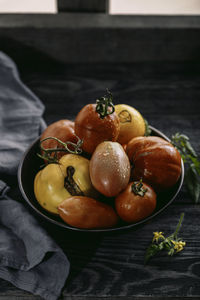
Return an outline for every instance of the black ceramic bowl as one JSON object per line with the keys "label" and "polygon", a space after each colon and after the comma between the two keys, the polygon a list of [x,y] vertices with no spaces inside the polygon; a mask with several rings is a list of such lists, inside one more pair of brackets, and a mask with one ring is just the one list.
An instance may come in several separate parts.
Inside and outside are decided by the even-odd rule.
{"label": "black ceramic bowl", "polygon": [[[40,169],[41,164],[43,163],[40,158],[35,154],[39,152],[39,138],[33,142],[33,143],[27,150],[24,155],[20,163],[18,170],[18,181],[21,192],[24,198],[27,202],[33,209],[36,213],[50,222],[58,226],[71,230],[82,232],[104,232],[119,231],[132,228],[142,224],[148,221],[156,216],[169,206],[175,198],[179,192],[181,188],[183,182],[184,176],[184,165],[182,160],[182,170],[181,175],[178,181],[175,186],[171,189],[162,194],[158,195],[157,207],[153,214],[142,220],[136,223],[132,224],[122,223],[124,222],[119,223],[117,227],[105,229],[81,229],[73,227],[67,224],[58,216],[49,213],[40,206],[37,201],[34,195],[34,178],[36,174]],[[168,141],[170,141],[165,135],[158,130],[150,126],[153,135],[159,136],[163,138]]]}

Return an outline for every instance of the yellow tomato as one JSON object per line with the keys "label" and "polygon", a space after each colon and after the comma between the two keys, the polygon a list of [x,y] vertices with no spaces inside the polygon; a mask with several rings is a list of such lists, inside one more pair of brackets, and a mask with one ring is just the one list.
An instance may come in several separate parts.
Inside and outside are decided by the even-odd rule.
{"label": "yellow tomato", "polygon": [[40,205],[45,209],[54,214],[58,214],[58,206],[61,202],[70,197],[75,195],[84,196],[94,197],[98,194],[93,187],[90,179],[89,170],[89,160],[85,158],[78,155],[72,154],[66,154],[59,160],[59,164],[49,164],[42,170],[38,172],[35,178],[34,183],[34,190],[35,196]]}
{"label": "yellow tomato", "polygon": [[145,122],[142,116],[139,111],[138,111],[134,108],[128,105],[122,104],[118,104],[120,105],[115,105],[115,111],[118,116],[120,120],[120,132],[117,141],[121,144],[125,144],[129,142],[132,138],[139,136],[144,136],[145,134]]}

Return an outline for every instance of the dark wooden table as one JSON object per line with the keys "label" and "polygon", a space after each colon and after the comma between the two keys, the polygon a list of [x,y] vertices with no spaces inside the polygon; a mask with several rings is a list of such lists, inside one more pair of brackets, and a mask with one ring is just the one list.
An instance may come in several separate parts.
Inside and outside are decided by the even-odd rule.
{"label": "dark wooden table", "polygon": [[[96,299],[112,300],[147,299],[200,299],[200,205],[193,203],[184,184],[180,193],[172,204],[161,214],[148,223],[136,230],[131,230],[118,233],[85,236],[60,229],[44,222],[42,224],[65,252],[71,263],[71,272],[63,291],[61,299],[69,300]],[[73,119],[83,105],[94,102],[97,97],[103,95],[107,87],[113,92],[115,103],[127,103],[138,109],[149,122],[153,126],[164,132],[169,138],[173,133],[180,132],[189,136],[196,151],[200,155],[200,63],[165,63],[105,64],[80,64],[64,65],[47,62],[42,64],[28,65],[18,64],[19,69],[23,80],[43,102],[46,107],[44,118],[48,124],[63,118]],[[150,261],[148,265],[144,266],[144,257],[145,251],[151,240],[153,231],[162,231],[167,235],[173,232],[182,212],[186,213],[180,235],[186,242],[185,250],[173,257],[169,257],[163,253]],[[41,299],[19,289],[0,278],[0,299]]]}

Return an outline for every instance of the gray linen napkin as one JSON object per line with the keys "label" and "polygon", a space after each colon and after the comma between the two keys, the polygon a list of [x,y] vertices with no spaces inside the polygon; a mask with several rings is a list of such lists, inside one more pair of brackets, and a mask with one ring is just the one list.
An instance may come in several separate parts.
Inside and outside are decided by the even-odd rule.
{"label": "gray linen napkin", "polygon": [[9,281],[17,287],[25,290],[49,300],[54,300],[58,298],[64,285],[69,272],[69,261],[63,252],[40,225],[37,220],[33,217],[23,204],[10,198],[8,194],[9,189],[8,182],[1,180],[10,176],[16,176],[19,162],[24,152],[28,146],[41,132],[45,128],[45,124],[42,118],[44,107],[38,98],[21,82],[15,65],[11,59],[0,51],[0,277]]}

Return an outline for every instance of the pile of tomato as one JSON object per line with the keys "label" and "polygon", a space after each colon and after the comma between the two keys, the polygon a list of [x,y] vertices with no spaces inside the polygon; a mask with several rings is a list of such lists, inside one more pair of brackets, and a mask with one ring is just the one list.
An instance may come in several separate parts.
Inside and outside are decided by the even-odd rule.
{"label": "pile of tomato", "polygon": [[89,104],[83,107],[77,115],[74,122],[69,120],[60,120],[48,126],[41,136],[40,143],[41,152],[40,156],[45,162],[45,167],[37,173],[34,182],[34,190],[35,196],[40,205],[50,213],[58,215],[68,224],[74,227],[87,229],[98,228],[109,228],[114,227],[121,221],[128,223],[135,223],[152,214],[157,204],[157,194],[171,188],[179,179],[181,172],[181,157],[177,149],[170,143],[162,138],[155,136],[145,136],[146,129],[145,122],[141,114],[131,106],[123,104],[113,106],[112,95],[109,91],[105,96],[98,99],[95,104]]}

